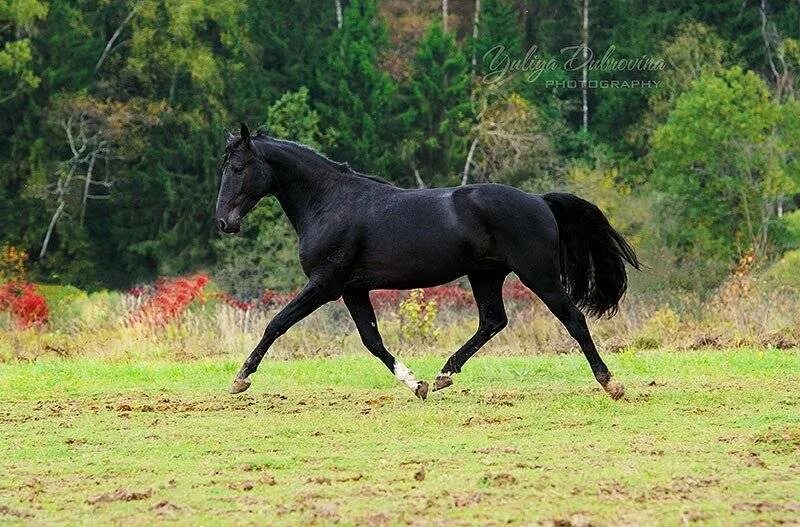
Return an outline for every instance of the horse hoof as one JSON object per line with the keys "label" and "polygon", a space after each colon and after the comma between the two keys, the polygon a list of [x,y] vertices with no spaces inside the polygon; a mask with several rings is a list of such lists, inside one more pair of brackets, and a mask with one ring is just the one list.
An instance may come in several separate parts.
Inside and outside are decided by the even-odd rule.
{"label": "horse hoof", "polygon": [[414,393],[420,399],[424,401],[427,397],[429,389],[429,384],[425,381],[420,381]]}
{"label": "horse hoof", "polygon": [[245,391],[250,387],[251,383],[250,378],[236,378],[233,382],[229,392],[232,394],[236,394],[241,393]]}
{"label": "horse hoof", "polygon": [[609,380],[603,387],[604,389],[609,395],[613,400],[618,400],[623,397],[625,392],[624,387],[622,384],[614,380]]}
{"label": "horse hoof", "polygon": [[443,389],[452,385],[453,383],[452,376],[444,374],[438,374],[434,382],[433,391],[437,391]]}

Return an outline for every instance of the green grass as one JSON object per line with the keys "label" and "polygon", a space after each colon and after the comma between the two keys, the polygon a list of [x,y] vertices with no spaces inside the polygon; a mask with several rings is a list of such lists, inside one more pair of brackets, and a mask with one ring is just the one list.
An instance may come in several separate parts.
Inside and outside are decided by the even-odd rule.
{"label": "green grass", "polygon": [[[224,393],[238,364],[232,362],[152,363],[103,363],[85,360],[0,364],[0,524],[78,524],[291,525],[323,524],[358,525],[491,525],[498,524],[613,525],[718,525],[796,523],[800,515],[800,356],[797,351],[734,351],[625,353],[608,357],[610,367],[627,387],[626,399],[614,403],[596,386],[582,356],[575,355],[526,358],[477,357],[471,361],[452,387],[419,403],[371,357],[277,362],[266,360],[247,393],[235,397]],[[420,377],[431,379],[442,362],[440,358],[408,360]]]}

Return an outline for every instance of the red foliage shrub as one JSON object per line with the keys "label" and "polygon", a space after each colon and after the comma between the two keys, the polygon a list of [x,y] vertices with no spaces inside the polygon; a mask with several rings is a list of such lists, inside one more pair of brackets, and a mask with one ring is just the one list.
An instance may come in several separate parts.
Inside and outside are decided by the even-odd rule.
{"label": "red foliage shrub", "polygon": [[37,292],[34,284],[19,282],[10,282],[0,286],[0,311],[7,311],[11,313],[15,321],[20,327],[25,328],[44,325],[48,321],[49,309],[45,298]]}
{"label": "red foliage shrub", "polygon": [[442,307],[457,308],[473,306],[474,302],[473,297],[470,291],[456,285],[444,285],[423,289],[425,299],[435,301],[438,307]]}
{"label": "red foliage shrub", "polygon": [[517,278],[506,282],[503,288],[503,293],[504,299],[511,301],[532,301],[535,297],[532,291],[523,285]]}
{"label": "red foliage shrub", "polygon": [[[162,326],[181,317],[191,303],[198,297],[209,280],[208,275],[200,274],[192,277],[181,277],[158,280],[152,296],[141,305],[130,317],[132,323],[145,323]],[[133,288],[130,293],[135,296],[145,295],[145,288]]]}
{"label": "red foliage shrub", "polygon": [[262,305],[269,307],[287,305],[297,294],[296,292],[290,293],[282,293],[269,290],[265,290],[260,300]]}
{"label": "red foliage shrub", "polygon": [[[423,289],[425,301],[434,300],[439,308],[473,308],[475,304],[471,291],[456,285],[442,285]],[[267,308],[282,307],[292,300],[298,293],[283,293],[266,289],[259,300],[245,301],[223,293],[219,295],[220,299],[227,304],[238,309],[247,310],[263,307]],[[397,309],[402,301],[408,297],[410,291],[402,290],[374,290],[369,293],[371,301],[376,311]],[[509,280],[504,286],[503,290],[504,298],[509,301],[531,301],[534,297],[533,293],[518,280]]]}
{"label": "red foliage shrub", "polygon": [[236,297],[226,293],[217,293],[216,297],[224,303],[230,306],[243,311],[247,311],[258,308],[261,303],[259,299],[253,300],[242,300]]}
{"label": "red foliage shrub", "polygon": [[392,290],[375,290],[370,292],[370,298],[373,305],[376,310],[394,309],[398,307],[399,305],[408,295],[408,291]]}

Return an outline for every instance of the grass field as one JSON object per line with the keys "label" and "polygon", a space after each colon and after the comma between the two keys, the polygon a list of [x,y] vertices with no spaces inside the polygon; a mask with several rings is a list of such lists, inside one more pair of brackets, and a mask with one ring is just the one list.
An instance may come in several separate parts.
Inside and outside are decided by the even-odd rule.
{"label": "grass field", "polygon": [[[238,364],[230,361],[132,364],[74,360],[0,364],[0,524],[77,525],[81,524],[288,525],[293,524],[410,525],[800,525],[800,356],[797,351],[741,350],[731,351],[623,353],[607,357],[611,368],[628,389],[625,400],[614,402],[597,387],[581,355],[473,359],[452,387],[420,403],[371,357],[265,362],[247,393],[235,397],[224,393]],[[432,378],[442,361],[439,357],[408,360],[420,378]]]}

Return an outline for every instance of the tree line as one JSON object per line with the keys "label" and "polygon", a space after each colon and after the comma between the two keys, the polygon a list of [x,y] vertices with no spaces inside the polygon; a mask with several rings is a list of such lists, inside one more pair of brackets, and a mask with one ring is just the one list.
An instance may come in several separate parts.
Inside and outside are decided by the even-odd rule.
{"label": "tree line", "polygon": [[[220,238],[212,222],[225,129],[241,121],[264,125],[270,134],[307,143],[335,159],[407,187],[455,185],[479,182],[508,183],[532,192],[569,188],[599,202],[647,254],[669,268],[669,281],[681,287],[711,286],[747,250],[769,259],[800,246],[800,218],[794,215],[800,193],[800,117],[795,76],[800,62],[800,4],[794,2],[725,0],[718,2],[618,0],[412,0],[307,0],[164,1],[160,0],[0,0],[0,244],[24,248],[30,255],[35,279],[90,288],[123,287],[160,276],[214,268],[220,285],[245,297],[263,287],[290,289],[299,282],[293,234],[273,200],[256,209],[239,238]],[[622,58],[658,57],[666,66],[657,71],[554,67],[545,69],[533,80],[522,63],[527,55],[564,64],[566,49],[577,49],[579,59],[609,51]],[[490,58],[500,53],[518,62],[516,70],[500,77]],[[649,87],[590,89],[591,81],[649,82]]]}

